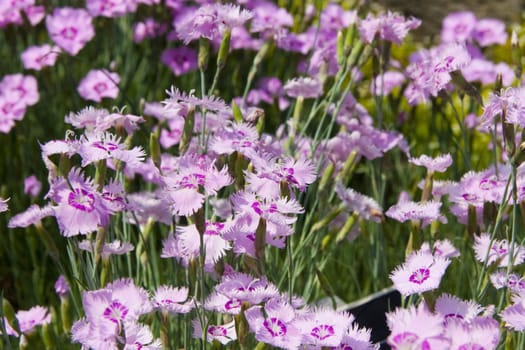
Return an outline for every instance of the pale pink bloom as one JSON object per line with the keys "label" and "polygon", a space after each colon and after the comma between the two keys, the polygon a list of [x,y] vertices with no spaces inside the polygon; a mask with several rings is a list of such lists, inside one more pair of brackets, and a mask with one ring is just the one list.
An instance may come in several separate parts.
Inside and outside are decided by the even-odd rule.
{"label": "pale pink bloom", "polygon": [[371,91],[374,95],[381,96],[379,95],[385,96],[390,94],[394,88],[401,86],[406,79],[403,73],[393,71],[389,71],[377,76],[374,81],[374,82],[371,86]]}
{"label": "pale pink bloom", "polygon": [[411,254],[402,265],[396,267],[394,271],[390,274],[390,278],[393,282],[396,289],[402,294],[406,296],[417,293],[421,293],[438,288],[442,278],[450,262],[450,260],[438,256],[434,256],[429,252],[420,250]]}
{"label": "pale pink bloom", "polygon": [[402,222],[410,220],[422,220],[423,225],[425,226],[436,220],[446,223],[447,221],[445,216],[440,213],[441,202],[430,201],[422,202],[404,201],[406,202],[401,202],[389,208],[385,213],[385,215],[395,220]]}
{"label": "pale pink bloom", "polygon": [[502,311],[500,315],[502,319],[506,324],[506,327],[517,331],[521,332],[525,330],[525,294],[521,293],[516,293],[518,294],[513,294],[512,299],[513,303]]}
{"label": "pale pink bloom", "polygon": [[100,193],[96,189],[92,180],[84,178],[79,169],[72,169],[69,174],[67,180],[61,177],[54,180],[47,196],[57,204],[53,208],[61,233],[66,237],[93,232],[102,226],[106,226],[109,222],[109,217],[111,213],[105,204]]}
{"label": "pale pink bloom", "polygon": [[379,344],[375,345],[371,344],[371,330],[362,328],[359,328],[355,323],[349,327],[347,331],[343,336],[341,343],[336,347],[332,347],[332,350],[349,350],[349,348],[353,350],[379,350]]}
{"label": "pale pink bloom", "polygon": [[56,292],[58,296],[62,298],[67,296],[70,292],[70,288],[68,283],[66,279],[63,275],[60,275],[55,283],[54,288],[55,286],[55,292]]}
{"label": "pale pink bloom", "polygon": [[285,93],[290,97],[296,98],[300,97],[307,98],[316,98],[322,95],[323,91],[323,87],[321,85],[317,80],[310,77],[299,77],[287,81],[283,88]]}
{"label": "pale pink bloom", "polygon": [[[120,240],[116,240],[108,243],[104,243],[103,248],[101,255],[103,259],[108,259],[112,255],[123,255],[133,250],[134,250],[134,246],[128,242],[121,242]],[[93,253],[95,250],[95,242],[87,240],[85,240],[78,243],[79,249],[87,251]]]}
{"label": "pale pink bloom", "polygon": [[49,34],[55,43],[65,51],[74,56],[94,37],[95,33],[92,22],[92,18],[85,9],[76,9],[68,7],[63,8],[55,8],[52,14],[46,17],[46,26]]}
{"label": "pale pink bloom", "polygon": [[490,280],[492,284],[496,289],[500,289],[506,287],[510,290],[515,293],[525,293],[525,282],[524,278],[514,273],[508,274],[504,271],[500,271],[490,274]]}
{"label": "pale pink bloom", "polygon": [[0,94],[10,98],[8,99],[16,99],[17,102],[25,106],[30,106],[36,104],[39,99],[38,87],[36,78],[30,75],[17,74],[5,75],[0,82]]}
{"label": "pale pink bloom", "polygon": [[177,48],[171,48],[165,49],[162,53],[161,58],[161,62],[170,68],[175,76],[180,76],[187,73],[198,69],[197,54],[195,50],[189,47],[184,46]]}
{"label": "pale pink bloom", "polygon": [[497,321],[489,317],[478,317],[468,323],[457,320],[450,320],[446,326],[445,335],[451,340],[450,349],[476,349],[495,350],[500,342],[500,327]]}
{"label": "pale pink bloom", "polygon": [[132,165],[144,161],[145,153],[143,149],[138,146],[131,149],[126,149],[126,144],[121,142],[121,139],[117,135],[107,132],[83,136],[79,140],[80,143],[77,152],[82,157],[82,168],[94,162],[106,159],[118,160]]}
{"label": "pale pink bloom", "polygon": [[[232,341],[237,340],[237,336],[235,326],[235,320],[225,324],[219,325],[215,325],[207,323],[206,338],[208,342],[218,341],[220,343],[224,345]],[[199,339],[204,339],[201,325],[198,318],[192,321],[193,329],[193,337]]]}
{"label": "pale pink bloom", "polygon": [[439,256],[445,258],[452,258],[460,256],[460,251],[454,247],[448,239],[442,240],[436,240],[433,245],[433,251],[431,251],[428,242],[424,242],[421,247],[421,250],[424,250],[430,252],[435,256]]}
{"label": "pale pink bloom", "polygon": [[291,14],[285,9],[270,2],[259,2],[253,9],[253,18],[251,23],[250,30],[253,33],[263,32],[263,36],[272,36],[278,33],[283,28],[293,26],[294,20]]}
{"label": "pale pink bloom", "polygon": [[451,13],[444,18],[442,27],[441,36],[441,40],[444,42],[464,42],[471,38],[472,32],[476,25],[477,21],[475,16],[472,12],[466,11],[461,12],[455,12]]}
{"label": "pale pink bloom", "polygon": [[297,326],[303,335],[302,343],[314,346],[331,347],[336,346],[340,344],[347,330],[354,319],[354,317],[346,312],[339,312],[326,308],[321,307],[319,308],[315,308],[298,318]]}
{"label": "pale pink bloom", "polygon": [[172,223],[172,216],[171,212],[168,208],[169,204],[159,191],[155,192],[139,192],[126,195],[127,202],[127,209],[129,213],[126,218],[128,222],[137,225],[145,225],[150,220],[168,225]]}
{"label": "pale pink bloom", "polygon": [[[489,234],[483,232],[481,235],[475,237],[474,250],[476,255],[476,259],[481,262],[485,262],[488,266],[498,261],[498,266],[505,267],[509,265],[516,266],[522,263],[525,259],[525,248],[515,243],[511,243],[506,240],[498,240],[494,239],[491,243],[491,238]],[[513,256],[512,261],[509,261],[511,251],[513,251]]]}
{"label": "pale pink bloom", "polygon": [[258,341],[266,343],[276,347],[292,350],[297,349],[301,343],[302,339],[302,335],[297,325],[296,314],[294,307],[284,300],[279,298],[269,299],[263,306],[254,306],[244,312],[251,331],[255,333],[255,337]]}
{"label": "pale pink bloom", "polygon": [[132,1],[128,0],[86,0],[86,7],[90,15],[94,17],[100,16],[107,17],[120,17],[124,15],[127,11],[128,4]]}
{"label": "pale pink bloom", "polygon": [[4,212],[8,210],[8,206],[7,202],[9,201],[9,197],[8,199],[4,199],[0,197],[0,213],[3,212]]}
{"label": "pale pink bloom", "polygon": [[394,311],[386,314],[387,323],[391,333],[386,341],[393,349],[442,349],[451,349],[446,346],[449,342],[442,334],[444,330],[443,325],[443,317],[440,315],[433,315],[427,308],[423,302],[418,307],[412,306],[406,309],[398,308]]}
{"label": "pale pink bloom", "polygon": [[23,212],[17,214],[10,219],[8,225],[9,228],[23,227],[27,227],[31,225],[35,224],[45,217],[52,216],[54,215],[54,209],[49,205],[42,208],[35,204],[33,204]]}
{"label": "pale pink bloom", "polygon": [[157,288],[153,296],[152,301],[156,309],[161,311],[165,311],[171,313],[187,313],[191,311],[194,306],[194,301],[190,298],[188,300],[188,288],[185,287],[179,288],[166,285],[162,285]]}
{"label": "pale pink bloom", "polygon": [[396,13],[388,12],[388,13],[375,16],[368,14],[368,16],[359,23],[359,30],[362,40],[370,44],[375,39],[376,35],[381,39],[393,42],[399,44],[403,41],[409,31],[415,29],[421,24],[421,20],[411,17],[407,19],[403,16]]}
{"label": "pale pink bloom", "polygon": [[427,168],[428,172],[442,172],[446,171],[446,169],[452,165],[452,156],[449,153],[432,158],[426,155],[421,155],[420,157],[416,158],[409,157],[408,161],[413,164]]}
{"label": "pale pink bloom", "polygon": [[477,41],[480,46],[484,47],[489,46],[494,44],[498,44],[502,45],[506,43],[508,36],[506,32],[505,23],[501,20],[490,18],[485,18],[487,19],[482,19],[477,22],[472,33],[473,39]]}
{"label": "pale pink bloom", "polygon": [[475,318],[483,311],[483,307],[473,301],[464,301],[453,295],[447,294],[443,294],[436,300],[435,311],[436,313],[442,315],[446,323],[447,322],[452,319],[456,319],[461,320],[465,322],[471,322]]}
{"label": "pale pink bloom", "polygon": [[339,197],[342,201],[347,207],[350,212],[357,212],[361,218],[377,222],[380,222],[383,217],[383,210],[379,204],[372,198],[364,195],[358,192],[351,188],[345,188],[341,182],[337,182],[336,187],[336,192]]}
{"label": "pale pink bloom", "polygon": [[14,126],[16,121],[22,120],[26,111],[26,104],[21,100],[16,92],[9,91],[5,93],[0,93],[0,132],[4,133],[8,133]]}
{"label": "pale pink bloom", "polygon": [[88,72],[88,73],[79,83],[77,90],[81,97],[87,100],[91,100],[97,102],[101,102],[103,98],[108,98],[115,99],[119,93],[118,83],[120,82],[120,76],[116,73],[110,72],[104,69],[102,70],[95,69]]}
{"label": "pale pink bloom", "polygon": [[208,310],[217,312],[238,315],[241,311],[242,301],[239,299],[233,297],[229,297],[216,291],[211,293],[206,300],[205,304],[205,308]]}
{"label": "pale pink bloom", "polygon": [[247,302],[254,305],[278,296],[279,292],[275,285],[268,281],[265,276],[258,278],[252,276],[248,274],[233,271],[233,272],[224,275],[220,283],[215,287],[215,291],[229,298],[231,301],[229,309],[225,304],[225,308],[230,310],[239,306],[239,302]]}
{"label": "pale pink bloom", "polygon": [[36,26],[39,23],[46,17],[46,13],[45,8],[44,6],[27,6],[23,10],[27,17],[29,22],[32,26]]}
{"label": "pale pink bloom", "polygon": [[29,196],[33,198],[37,197],[40,192],[42,188],[42,183],[37,179],[35,175],[32,175],[24,179],[24,193],[29,195]]}
{"label": "pale pink bloom", "polygon": [[122,350],[161,350],[165,348],[159,339],[154,339],[153,334],[148,326],[141,324],[133,322],[124,322],[124,333],[126,337],[124,346]]}
{"label": "pale pink bloom", "polygon": [[49,324],[51,321],[51,316],[48,309],[44,307],[40,306],[35,306],[28,310],[22,310],[17,312],[16,316],[18,323],[19,328],[21,333],[31,333],[36,326],[45,324]]}
{"label": "pale pink bloom", "polygon": [[21,59],[23,63],[25,69],[29,69],[40,70],[45,67],[54,65],[61,51],[58,46],[53,46],[46,44],[39,46],[31,46],[24,50],[21,55]]}

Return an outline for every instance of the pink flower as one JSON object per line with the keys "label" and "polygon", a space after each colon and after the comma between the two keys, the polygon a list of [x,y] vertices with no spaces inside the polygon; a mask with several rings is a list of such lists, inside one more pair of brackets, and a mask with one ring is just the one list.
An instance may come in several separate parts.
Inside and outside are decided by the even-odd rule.
{"label": "pink flower", "polygon": [[0,197],[0,213],[3,212],[7,211],[8,210],[8,206],[7,201],[8,203],[9,199],[4,199]]}
{"label": "pink flower", "polygon": [[0,83],[0,94],[17,101],[16,103],[25,106],[30,106],[36,104],[39,99],[37,80],[32,75],[13,74],[4,76]]}
{"label": "pink flower", "polygon": [[184,46],[179,48],[169,48],[163,51],[161,58],[161,62],[167,66],[171,69],[175,76],[180,76],[194,70],[198,69],[197,60],[197,54],[195,50],[189,47]]}
{"label": "pink flower", "polygon": [[500,315],[502,319],[506,324],[506,327],[512,329],[516,331],[521,332],[525,330],[525,294],[519,293],[512,296],[513,303],[502,311]]}
{"label": "pink flower", "polygon": [[172,287],[172,286],[163,285],[158,287],[153,296],[153,303],[155,308],[161,311],[165,311],[171,313],[187,313],[191,311],[194,306],[194,302],[192,299],[188,299],[188,288],[183,287],[181,288]]}
{"label": "pink flower", "polygon": [[52,15],[48,15],[46,18],[46,26],[50,36],[57,45],[70,54],[74,56],[94,37],[95,33],[92,23],[92,18],[85,9],[76,9],[68,7],[62,8],[55,8]]}
{"label": "pink flower", "polygon": [[499,118],[504,118],[505,122],[518,125],[525,128],[525,101],[523,98],[523,94],[521,90],[517,88],[510,87],[501,90],[499,94],[491,93],[489,100],[485,105],[483,113],[480,118],[481,120],[481,126],[485,128],[495,128],[495,122],[499,120]]}
{"label": "pink flower", "polygon": [[349,188],[345,189],[343,184],[339,181],[336,185],[336,192],[339,197],[342,201],[347,207],[349,212],[355,212],[359,213],[359,216],[367,220],[371,220],[379,223],[383,217],[383,210],[379,204],[372,198],[359,193],[353,189]]}
{"label": "pink flower", "polygon": [[[206,338],[208,342],[218,341],[220,343],[224,345],[228,343],[237,339],[237,336],[235,328],[235,320],[225,324],[219,325],[210,324],[206,321]],[[193,333],[193,337],[199,339],[204,339],[201,325],[199,319],[194,319],[192,322],[194,332]]]}
{"label": "pink flower", "polygon": [[400,44],[410,30],[417,28],[421,24],[420,20],[412,17],[408,19],[398,14],[389,12],[386,14],[381,14],[376,17],[370,14],[359,24],[359,30],[362,40],[368,43],[371,43],[377,35],[382,39],[394,42],[395,43]]}
{"label": "pink flower", "polygon": [[299,78],[295,78],[287,81],[283,88],[286,94],[290,97],[299,98],[297,97],[310,98],[316,98],[322,95],[323,91],[322,87],[318,81],[312,78],[308,77],[301,77]]}
{"label": "pink flower", "polygon": [[49,205],[41,208],[37,205],[33,204],[23,212],[19,213],[11,218],[8,224],[8,228],[23,227],[27,227],[31,225],[35,224],[45,217],[54,215],[54,209]]}
{"label": "pink flower", "polygon": [[482,19],[477,22],[474,28],[472,35],[473,39],[477,41],[480,46],[484,47],[489,46],[495,44],[500,44],[502,45],[506,43],[508,37],[506,32],[505,23],[496,19],[489,18],[485,19]]}
{"label": "pink flower", "polygon": [[100,16],[107,17],[121,17],[127,12],[129,4],[133,1],[125,0],[86,0],[86,7],[90,15],[94,17]]}
{"label": "pink flower", "polygon": [[367,329],[360,328],[354,324],[349,327],[347,331],[343,336],[341,343],[336,347],[332,347],[332,350],[350,350],[348,349],[357,350],[379,350],[379,345],[373,345],[371,342],[371,330]]}
{"label": "pink flower", "polygon": [[428,172],[444,172],[452,163],[452,156],[449,153],[432,158],[426,155],[422,155],[418,158],[414,158],[410,157],[408,160],[410,163],[427,168]]}
{"label": "pink flower", "polygon": [[55,283],[54,288],[55,286],[55,292],[56,292],[58,296],[62,298],[67,296],[70,292],[70,288],[68,283],[66,279],[63,275],[60,275]]}
{"label": "pink flower", "polygon": [[411,254],[403,264],[397,267],[390,275],[396,289],[402,294],[406,296],[417,293],[421,293],[438,288],[442,277],[451,261],[438,256],[433,256],[429,251],[418,251]]}
{"label": "pink flower", "polygon": [[[108,259],[112,255],[122,255],[131,251],[135,248],[131,243],[127,242],[122,242],[119,240],[114,240],[116,241],[108,242],[104,243],[103,248],[101,255],[103,259]],[[93,241],[85,240],[78,243],[79,249],[87,251],[93,253],[95,250],[95,244]]]}
{"label": "pink flower", "polygon": [[16,313],[16,317],[18,321],[18,325],[21,333],[31,333],[36,326],[45,324],[49,324],[51,321],[51,316],[48,309],[44,307],[40,306],[35,306],[28,310],[21,310]]}
{"label": "pink flower", "polygon": [[80,82],[77,90],[81,97],[87,100],[91,100],[97,102],[101,102],[104,97],[115,99],[118,95],[119,91],[118,84],[120,80],[119,74],[110,72],[104,69],[105,70],[91,70]]}
{"label": "pink flower", "polygon": [[489,317],[478,317],[469,323],[463,322],[460,320],[453,320],[447,323],[445,333],[446,336],[451,340],[450,349],[476,349],[495,350],[500,341],[500,331],[499,323],[495,320]]}
{"label": "pink flower", "polygon": [[315,308],[305,315],[300,317],[297,322],[297,326],[303,334],[303,338],[302,343],[317,346],[325,347],[336,346],[340,344],[348,328],[354,319],[353,316],[345,312],[339,312],[325,308]]}
{"label": "pink flower", "polygon": [[126,149],[127,146],[121,142],[120,138],[114,134],[108,132],[83,136],[80,138],[77,153],[82,157],[82,167],[97,161],[107,159],[119,160],[132,166],[143,161],[145,157],[145,152],[138,146],[131,149]]}
{"label": "pink flower", "polygon": [[473,31],[476,25],[476,19],[475,15],[471,12],[467,11],[457,12],[451,13],[443,19],[443,22],[441,34],[441,40],[444,42],[464,42],[471,38],[472,31]]}
{"label": "pink flower", "polygon": [[24,193],[27,194],[33,198],[37,197],[40,192],[42,188],[42,183],[37,179],[35,175],[32,175],[24,179]]}
{"label": "pink flower", "polygon": [[484,309],[478,304],[472,301],[464,301],[453,295],[447,294],[443,294],[438,298],[436,302],[435,309],[436,313],[442,316],[447,323],[450,320],[460,320],[468,323],[475,319]]}
{"label": "pink flower", "polygon": [[451,349],[447,346],[450,341],[443,336],[443,318],[439,315],[434,315],[426,308],[423,302],[417,307],[411,306],[407,309],[398,308],[394,311],[386,314],[387,323],[391,333],[386,341],[394,349]]}
{"label": "pink flower", "polygon": [[40,70],[48,66],[53,66],[55,63],[61,50],[58,46],[53,46],[46,44],[40,46],[31,46],[21,53],[21,59],[25,69],[29,69]]}
{"label": "pink flower", "polygon": [[372,93],[378,96],[381,95],[385,96],[390,94],[394,88],[401,86],[406,79],[403,73],[392,71],[388,71],[383,74],[379,75],[375,78],[374,83],[371,87]]}
{"label": "pink flower", "polygon": [[385,213],[385,215],[395,220],[402,222],[409,220],[422,220],[423,225],[428,225],[433,221],[438,220],[446,223],[446,218],[440,212],[441,202],[429,201],[423,202],[403,201],[389,208]]}
{"label": "pink flower", "polygon": [[302,334],[298,327],[296,320],[295,311],[293,307],[282,299],[275,298],[266,302],[264,307],[258,306],[253,306],[244,313],[248,322],[251,331],[255,333],[255,337],[258,341],[266,343],[276,347],[293,350],[298,348],[302,340]]}
{"label": "pink flower", "polygon": [[229,298],[229,302],[225,307],[228,311],[240,307],[241,302],[247,302],[253,305],[258,304],[271,298],[277,297],[279,293],[276,287],[263,276],[259,278],[256,278],[248,274],[235,272],[232,272],[224,275],[220,284],[215,287],[216,292]]}
{"label": "pink flower", "polygon": [[68,182],[63,178],[56,179],[51,185],[51,189],[47,196],[58,205],[53,209],[61,232],[64,236],[68,237],[80,234],[86,234],[94,231],[101,226],[106,226],[109,222],[110,211],[105,204],[101,194],[97,192],[93,183],[90,179],[85,180],[78,169],[73,169],[68,176]]}
{"label": "pink flower", "polygon": [[[505,267],[509,265],[516,266],[525,261],[525,248],[515,243],[512,244],[506,240],[495,240],[491,241],[490,235],[486,233],[483,233],[475,238],[474,249],[476,255],[476,259],[481,262],[485,262],[488,266],[498,261],[498,266]],[[510,262],[509,260],[511,249],[514,256]]]}

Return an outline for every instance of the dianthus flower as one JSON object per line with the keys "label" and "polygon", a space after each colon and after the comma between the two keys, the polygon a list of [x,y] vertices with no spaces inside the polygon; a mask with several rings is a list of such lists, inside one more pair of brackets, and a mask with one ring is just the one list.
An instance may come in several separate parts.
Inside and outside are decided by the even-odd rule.
{"label": "dianthus flower", "polygon": [[441,40],[444,42],[464,42],[471,38],[472,32],[476,25],[477,21],[475,16],[472,12],[468,11],[462,11],[460,12],[454,12],[447,15],[443,20],[441,34]]}
{"label": "dianthus flower", "polygon": [[255,333],[255,337],[258,341],[266,343],[279,348],[288,349],[297,349],[302,341],[302,334],[298,326],[294,307],[284,300],[279,298],[269,299],[263,306],[254,306],[244,312],[251,331]]}
{"label": "dianthus flower", "polygon": [[451,340],[450,349],[478,349],[495,350],[500,340],[500,331],[499,322],[489,317],[478,317],[468,323],[461,320],[451,320],[446,324],[445,335]]}
{"label": "dianthus flower", "polygon": [[104,202],[102,195],[96,189],[91,179],[84,179],[79,169],[74,169],[69,173],[67,182],[64,178],[57,178],[51,185],[50,191],[47,196],[57,204],[53,208],[61,233],[67,237],[82,234],[91,233],[101,226],[106,226],[109,222],[110,211]]}
{"label": "dianthus flower", "polygon": [[283,88],[286,94],[290,97],[299,98],[297,97],[310,98],[316,98],[322,95],[323,91],[322,87],[318,81],[312,78],[308,77],[301,77],[293,79],[287,81]]}
{"label": "dianthus flower", "polygon": [[187,313],[191,311],[194,306],[194,301],[190,298],[188,300],[188,288],[184,287],[180,288],[175,287],[166,285],[160,285],[156,290],[153,296],[152,301],[155,309],[162,311],[165,311],[169,313]]}
{"label": "dianthus flower", "polygon": [[411,157],[407,160],[411,163],[416,165],[425,167],[429,173],[440,172],[444,172],[452,163],[452,156],[448,153],[443,155],[432,158],[426,155],[422,155],[416,159]]}
{"label": "dianthus flower", "polygon": [[65,51],[74,56],[94,37],[95,33],[92,23],[92,18],[86,10],[82,9],[78,9],[67,7],[62,8],[55,8],[52,14],[46,17],[46,26],[50,36],[57,45]]}
{"label": "dianthus flower", "polygon": [[430,252],[421,250],[411,254],[402,265],[398,266],[390,275],[396,289],[402,294],[406,296],[417,293],[421,293],[438,288],[442,277],[451,261],[438,256],[433,256]]}
{"label": "dianthus flower", "polygon": [[[206,323],[206,338],[209,343],[216,341],[224,345],[228,343],[237,339],[237,336],[235,326],[235,320],[225,324],[219,325],[210,324]],[[199,319],[195,319],[192,321],[193,329],[193,337],[199,339],[203,339],[203,333],[201,325]]]}
{"label": "dianthus flower", "polygon": [[37,179],[35,175],[32,175],[24,179],[24,193],[29,195],[29,196],[33,198],[37,197],[40,192],[42,188],[42,183]]}
{"label": "dianthus flower", "polygon": [[198,69],[197,60],[197,54],[195,50],[189,47],[184,46],[179,48],[169,48],[163,51],[161,58],[161,62],[171,69],[175,76],[180,76],[194,70]]}
{"label": "dianthus flower", "polygon": [[343,339],[343,338],[354,318],[353,316],[345,312],[338,312],[327,308],[319,307],[321,308],[316,308],[299,317],[297,322],[297,326],[303,334],[303,339],[301,343],[313,346],[332,347],[339,345]]}
{"label": "dianthus flower", "polygon": [[220,39],[226,30],[230,30],[236,27],[243,26],[245,22],[249,20],[253,15],[249,10],[241,9],[238,5],[228,4],[214,4],[210,5],[205,5],[200,7],[196,10],[188,13],[178,20],[176,24],[176,30],[178,35],[186,44],[201,37],[213,40]]}
{"label": "dianthus flower", "polygon": [[97,102],[101,102],[103,98],[108,98],[115,99],[118,95],[119,91],[118,84],[120,82],[120,78],[118,74],[104,70],[95,69],[88,72],[88,73],[79,83],[77,90],[81,97],[87,100],[91,100]]}
{"label": "dianthus flower", "polygon": [[523,97],[523,92],[521,89],[510,87],[511,88],[502,89],[499,94],[491,93],[489,100],[485,105],[483,113],[480,118],[481,120],[481,126],[485,128],[493,128],[497,117],[501,116],[506,123],[518,125],[525,128],[525,103]]}
{"label": "dianthus flower", "polygon": [[381,95],[385,96],[390,94],[394,88],[401,86],[406,79],[403,73],[393,71],[389,71],[377,76],[374,81],[374,82],[371,86],[371,90],[372,94],[379,96]]}
{"label": "dianthus flower", "polygon": [[14,74],[4,76],[0,83],[0,94],[10,98],[16,99],[16,104],[26,106],[30,106],[36,104],[40,98],[38,90],[37,82],[36,78],[30,75]]}
{"label": "dianthus flower", "polygon": [[[120,240],[116,240],[108,243],[107,242],[103,244],[101,255],[102,259],[108,259],[112,255],[122,255],[131,251],[135,248],[131,243],[127,242],[121,242]],[[93,241],[85,240],[80,242],[79,242],[78,246],[80,250],[84,250],[93,253],[95,250],[95,244]]]}
{"label": "dianthus flower", "polygon": [[57,59],[60,52],[59,47],[46,44],[39,46],[31,46],[24,50],[21,55],[21,59],[25,69],[29,69],[40,70],[48,66],[53,66]]}
{"label": "dianthus flower", "polygon": [[100,16],[113,18],[114,17],[120,17],[124,15],[128,10],[129,4],[135,1],[123,0],[86,0],[86,7],[90,15],[94,17]]}
{"label": "dianthus flower", "polygon": [[437,299],[435,307],[435,312],[443,317],[446,322],[453,319],[457,320],[461,320],[468,323],[472,321],[483,311],[483,307],[473,301],[464,301],[453,295],[447,294],[443,294]]}
{"label": "dianthus flower", "polygon": [[383,210],[379,204],[373,199],[358,192],[351,188],[346,189],[342,183],[338,182],[336,185],[336,192],[339,197],[347,207],[350,212],[357,212],[361,218],[377,222],[380,222],[383,217]]}
{"label": "dianthus flower", "polygon": [[51,316],[48,309],[44,307],[40,306],[35,306],[28,310],[21,310],[16,313],[16,317],[18,322],[19,329],[21,333],[31,333],[36,326],[45,324],[49,324],[51,321]]}
{"label": "dianthus flower", "polygon": [[482,19],[477,22],[472,33],[473,39],[477,41],[480,46],[484,47],[496,44],[502,45],[506,43],[508,37],[506,31],[505,25],[503,21],[497,19],[488,18]]}
{"label": "dianthus flower", "polygon": [[444,327],[443,326],[443,318],[439,315],[432,314],[426,307],[423,302],[417,307],[412,305],[407,309],[398,308],[394,311],[386,314],[387,323],[391,333],[386,342],[395,349],[434,349],[433,345],[438,349],[451,349],[447,346],[450,341],[443,336]]}
{"label": "dianthus flower", "polygon": [[[511,264],[514,266],[521,264],[525,259],[525,248],[515,243],[512,244],[506,240],[498,240],[494,239],[491,243],[491,238],[489,234],[483,232],[480,236],[476,236],[474,246],[474,250],[476,255],[476,259],[481,262],[485,262],[488,266],[498,261],[498,266],[505,267]],[[509,261],[511,249],[514,256],[511,261]]]}
{"label": "dianthus flower", "polygon": [[446,222],[446,217],[440,213],[441,202],[430,201],[424,202],[403,201],[389,208],[385,213],[385,215],[395,220],[402,222],[409,220],[422,220],[423,225],[427,225],[436,220]]}
{"label": "dianthus flower", "polygon": [[256,278],[248,274],[235,272],[231,272],[231,273],[224,275],[220,283],[215,288],[216,292],[225,296],[231,300],[229,304],[224,306],[227,309],[231,309],[239,307],[244,302],[254,305],[278,296],[279,293],[276,287],[264,277]]}
{"label": "dianthus flower", "polygon": [[117,160],[133,165],[144,161],[145,153],[142,148],[138,146],[131,149],[126,149],[127,146],[121,142],[120,137],[107,132],[83,136],[80,138],[77,152],[82,158],[82,167],[100,160],[110,159]]}
{"label": "dianthus flower", "polygon": [[400,44],[406,36],[410,30],[417,28],[421,24],[420,20],[412,17],[408,19],[396,13],[389,12],[386,14],[381,14],[375,17],[371,14],[368,15],[366,19],[362,20],[359,26],[359,30],[362,40],[368,43],[371,43],[377,35],[384,40],[391,41],[397,44]]}

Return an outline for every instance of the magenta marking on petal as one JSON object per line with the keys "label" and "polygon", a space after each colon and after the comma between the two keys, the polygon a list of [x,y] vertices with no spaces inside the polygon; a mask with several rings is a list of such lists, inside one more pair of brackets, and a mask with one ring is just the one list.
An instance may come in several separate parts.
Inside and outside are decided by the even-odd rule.
{"label": "magenta marking on petal", "polygon": [[494,180],[489,178],[485,178],[480,181],[479,188],[483,190],[489,190],[495,188],[497,185],[497,181]]}
{"label": "magenta marking on petal", "polygon": [[398,334],[392,338],[394,343],[399,345],[402,344],[411,344],[415,343],[418,339],[418,337],[416,334],[409,332],[405,332]]}
{"label": "magenta marking on petal", "polygon": [[95,198],[93,194],[83,189],[77,189],[79,188],[75,189],[74,188],[74,192],[70,192],[68,198],[68,204],[79,210],[83,211],[90,212],[94,210],[94,206]]}
{"label": "magenta marking on petal", "polygon": [[223,337],[227,335],[227,331],[225,327],[219,326],[210,326],[208,329],[208,334],[209,334],[214,337],[218,337],[221,336]]}
{"label": "magenta marking on petal", "polygon": [[60,34],[64,39],[71,40],[75,38],[78,32],[78,31],[76,28],[72,27],[66,27],[60,31]]}
{"label": "magenta marking on petal", "polygon": [[251,204],[252,209],[259,215],[262,215],[263,212],[260,207],[261,204],[260,203],[256,201]]}
{"label": "magenta marking on petal", "polygon": [[417,270],[410,275],[409,280],[410,282],[418,284],[421,284],[429,278],[430,274],[429,268],[423,267]]}
{"label": "magenta marking on petal", "polygon": [[225,305],[225,309],[227,310],[238,309],[240,308],[242,304],[240,300],[238,299],[231,299],[233,300],[228,300]]}
{"label": "magenta marking on petal", "polygon": [[268,331],[272,337],[282,336],[286,335],[287,331],[287,328],[285,324],[280,320],[274,317],[267,319],[263,322],[263,325]]}
{"label": "magenta marking on petal", "polygon": [[310,335],[320,340],[323,340],[334,335],[334,330],[333,326],[324,324],[317,327],[314,327],[311,332]]}
{"label": "magenta marking on petal", "polygon": [[449,313],[451,314],[447,314],[444,316],[445,320],[454,319],[459,319],[463,320],[465,318],[461,315],[456,313]]}
{"label": "magenta marking on petal", "polygon": [[474,194],[465,193],[461,195],[463,196],[462,197],[467,201],[474,201],[478,199],[478,198],[479,197]]}
{"label": "magenta marking on petal", "polygon": [[476,343],[472,344],[466,344],[462,345],[457,349],[460,350],[484,350],[486,349],[482,346]]}
{"label": "magenta marking on petal", "polygon": [[113,301],[112,301],[110,305],[104,310],[103,314],[104,318],[108,319],[113,322],[117,324],[119,324],[121,320],[124,320],[129,311],[129,309],[117,300]]}

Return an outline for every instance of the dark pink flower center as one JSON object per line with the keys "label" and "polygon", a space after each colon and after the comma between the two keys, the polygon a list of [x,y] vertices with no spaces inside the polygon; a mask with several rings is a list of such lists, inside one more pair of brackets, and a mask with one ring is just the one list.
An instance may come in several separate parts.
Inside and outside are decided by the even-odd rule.
{"label": "dark pink flower center", "polygon": [[454,319],[459,319],[463,320],[465,318],[461,315],[456,313],[449,313],[451,314],[447,314],[444,316],[445,320]]}
{"label": "dark pink flower center", "polygon": [[83,211],[90,212],[94,210],[94,206],[95,198],[93,194],[83,189],[78,189],[78,188],[73,191],[69,193],[68,200],[68,204],[79,210]]}
{"label": "dark pink flower center", "polygon": [[227,310],[238,309],[241,307],[241,301],[238,299],[231,299],[233,300],[228,300],[225,305],[225,309]]}
{"label": "dark pink flower center", "polygon": [[280,320],[274,317],[267,319],[263,322],[263,326],[268,330],[272,337],[282,336],[286,335],[287,331],[287,328],[284,323]]}
{"label": "dark pink flower center", "polygon": [[465,193],[461,196],[467,201],[474,201],[478,199],[478,196],[474,195],[476,194]]}
{"label": "dark pink flower center", "polygon": [[410,276],[409,279],[410,282],[418,284],[421,284],[429,278],[430,272],[428,268],[424,267],[422,267],[413,272]]}
{"label": "dark pink flower center", "polygon": [[214,337],[218,337],[221,336],[223,337],[227,335],[227,331],[225,327],[219,326],[210,326],[208,329],[208,334],[209,334]]}
{"label": "dark pink flower center", "polygon": [[95,84],[93,88],[98,94],[101,94],[107,90],[108,88],[107,84],[104,82],[100,82],[96,84]]}
{"label": "dark pink flower center", "polygon": [[310,334],[314,337],[320,340],[323,340],[335,334],[333,326],[324,324],[313,328]]}
{"label": "dark pink flower center", "polygon": [[70,40],[74,39],[76,36],[78,32],[78,31],[76,28],[72,27],[66,27],[60,31],[60,35],[64,38]]}
{"label": "dark pink flower center", "polygon": [[495,254],[499,256],[503,256],[503,255],[507,254],[507,249],[502,245],[505,243],[502,243],[498,244],[494,244],[491,248],[491,249]]}
{"label": "dark pink flower center", "polygon": [[123,320],[124,320],[127,315],[129,311],[129,309],[122,304],[117,300],[113,300],[110,305],[105,309],[103,314],[104,318],[108,319],[113,322],[117,324],[121,323],[119,322]]}
{"label": "dark pink flower center", "polygon": [[404,344],[411,344],[415,343],[418,339],[418,337],[416,334],[409,332],[403,332],[393,337],[393,341],[394,343],[399,345]]}

